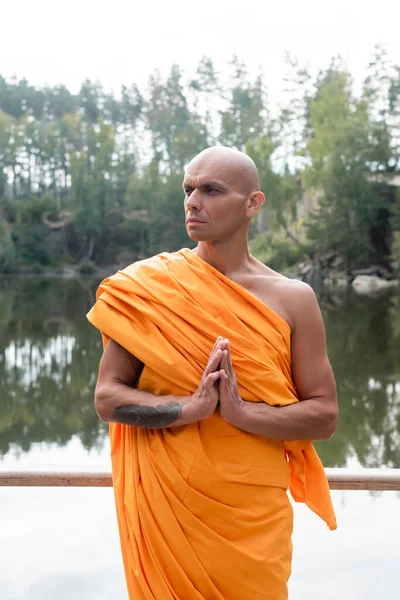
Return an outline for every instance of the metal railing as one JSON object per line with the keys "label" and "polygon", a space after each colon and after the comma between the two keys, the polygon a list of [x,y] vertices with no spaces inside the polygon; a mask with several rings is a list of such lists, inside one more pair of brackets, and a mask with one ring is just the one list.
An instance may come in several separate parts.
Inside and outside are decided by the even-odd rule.
{"label": "metal railing", "polygon": [[[49,472],[27,471],[0,471],[0,486],[9,486],[74,487],[112,487],[112,477],[110,472]],[[360,490],[383,491],[400,491],[400,469],[368,469],[357,471],[341,468],[325,469],[331,490]]]}

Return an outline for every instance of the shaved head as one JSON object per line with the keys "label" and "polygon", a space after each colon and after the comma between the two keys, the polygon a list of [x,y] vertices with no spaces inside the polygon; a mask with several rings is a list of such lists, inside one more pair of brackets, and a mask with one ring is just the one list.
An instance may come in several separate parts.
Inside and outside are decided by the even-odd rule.
{"label": "shaved head", "polygon": [[232,183],[235,187],[239,187],[244,193],[249,195],[253,192],[259,191],[260,187],[257,167],[251,158],[244,153],[228,147],[222,146],[215,146],[206,149],[196,156],[186,167],[185,172],[189,175],[194,172],[212,172],[227,183]]}
{"label": "shaved head", "polygon": [[247,239],[248,230],[251,218],[255,215],[264,203],[264,195],[259,189],[259,180],[257,168],[251,158],[242,152],[224,146],[217,146],[206,149],[194,158],[186,167],[183,187],[185,194],[184,206],[188,233],[192,240],[212,242],[214,243],[243,236]]}

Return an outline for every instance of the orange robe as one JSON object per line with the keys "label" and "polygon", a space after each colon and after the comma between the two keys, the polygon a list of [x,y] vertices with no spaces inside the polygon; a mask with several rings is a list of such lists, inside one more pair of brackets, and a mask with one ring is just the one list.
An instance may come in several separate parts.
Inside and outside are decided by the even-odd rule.
{"label": "orange robe", "polygon": [[[263,438],[243,431],[227,423],[216,412],[209,419],[179,428],[148,429],[118,424],[110,424],[112,471],[121,544],[130,600],[286,600],[291,566],[292,509],[285,490],[289,487],[294,500],[304,502],[323,518],[331,529],[337,528],[324,469],[311,442],[285,442]],[[88,315],[88,320],[102,332],[104,345],[111,337],[145,364],[137,388],[161,395],[191,395],[196,391],[210,352],[218,335],[228,338],[241,397],[245,400],[284,406],[298,401],[291,374],[289,325],[251,293],[216,270],[189,249],[166,253],[135,263],[102,282],[98,290],[96,303]]]}

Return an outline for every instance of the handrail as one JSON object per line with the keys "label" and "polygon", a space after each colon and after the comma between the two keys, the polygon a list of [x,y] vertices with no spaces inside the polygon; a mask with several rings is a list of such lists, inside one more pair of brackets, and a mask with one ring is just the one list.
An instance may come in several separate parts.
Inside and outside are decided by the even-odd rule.
{"label": "handrail", "polygon": [[[73,487],[112,487],[112,477],[110,472],[51,472],[29,471],[0,471],[0,486],[10,486]],[[383,491],[400,491],[400,469],[367,469],[356,471],[343,468],[325,468],[331,490],[360,490]]]}

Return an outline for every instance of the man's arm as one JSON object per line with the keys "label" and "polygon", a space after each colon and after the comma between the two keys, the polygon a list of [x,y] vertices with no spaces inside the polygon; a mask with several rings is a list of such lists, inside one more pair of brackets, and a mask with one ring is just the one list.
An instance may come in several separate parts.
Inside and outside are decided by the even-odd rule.
{"label": "man's arm", "polygon": [[[244,402],[237,398],[229,404],[231,408],[225,411],[228,420],[237,427],[254,434],[274,439],[286,440],[329,439],[336,430],[338,419],[338,411],[335,381],[326,351],[325,329],[316,297],[311,288],[299,281],[293,292],[294,301],[292,308],[292,333],[291,344],[292,376],[301,402],[282,407],[272,407],[263,403]],[[227,377],[221,375],[220,390],[228,389],[230,378],[228,356],[224,350],[221,366],[224,372],[228,369]]]}
{"label": "man's arm", "polygon": [[187,397],[170,395],[160,396],[136,389],[144,364],[113,340],[109,340],[100,362],[98,378],[95,394],[95,407],[100,419],[106,422],[113,422],[147,428],[154,428],[180,426],[206,418],[214,412],[218,399],[218,391],[215,386],[219,375],[218,367],[222,352],[218,350],[216,343],[211,353],[197,392],[192,396]]}

